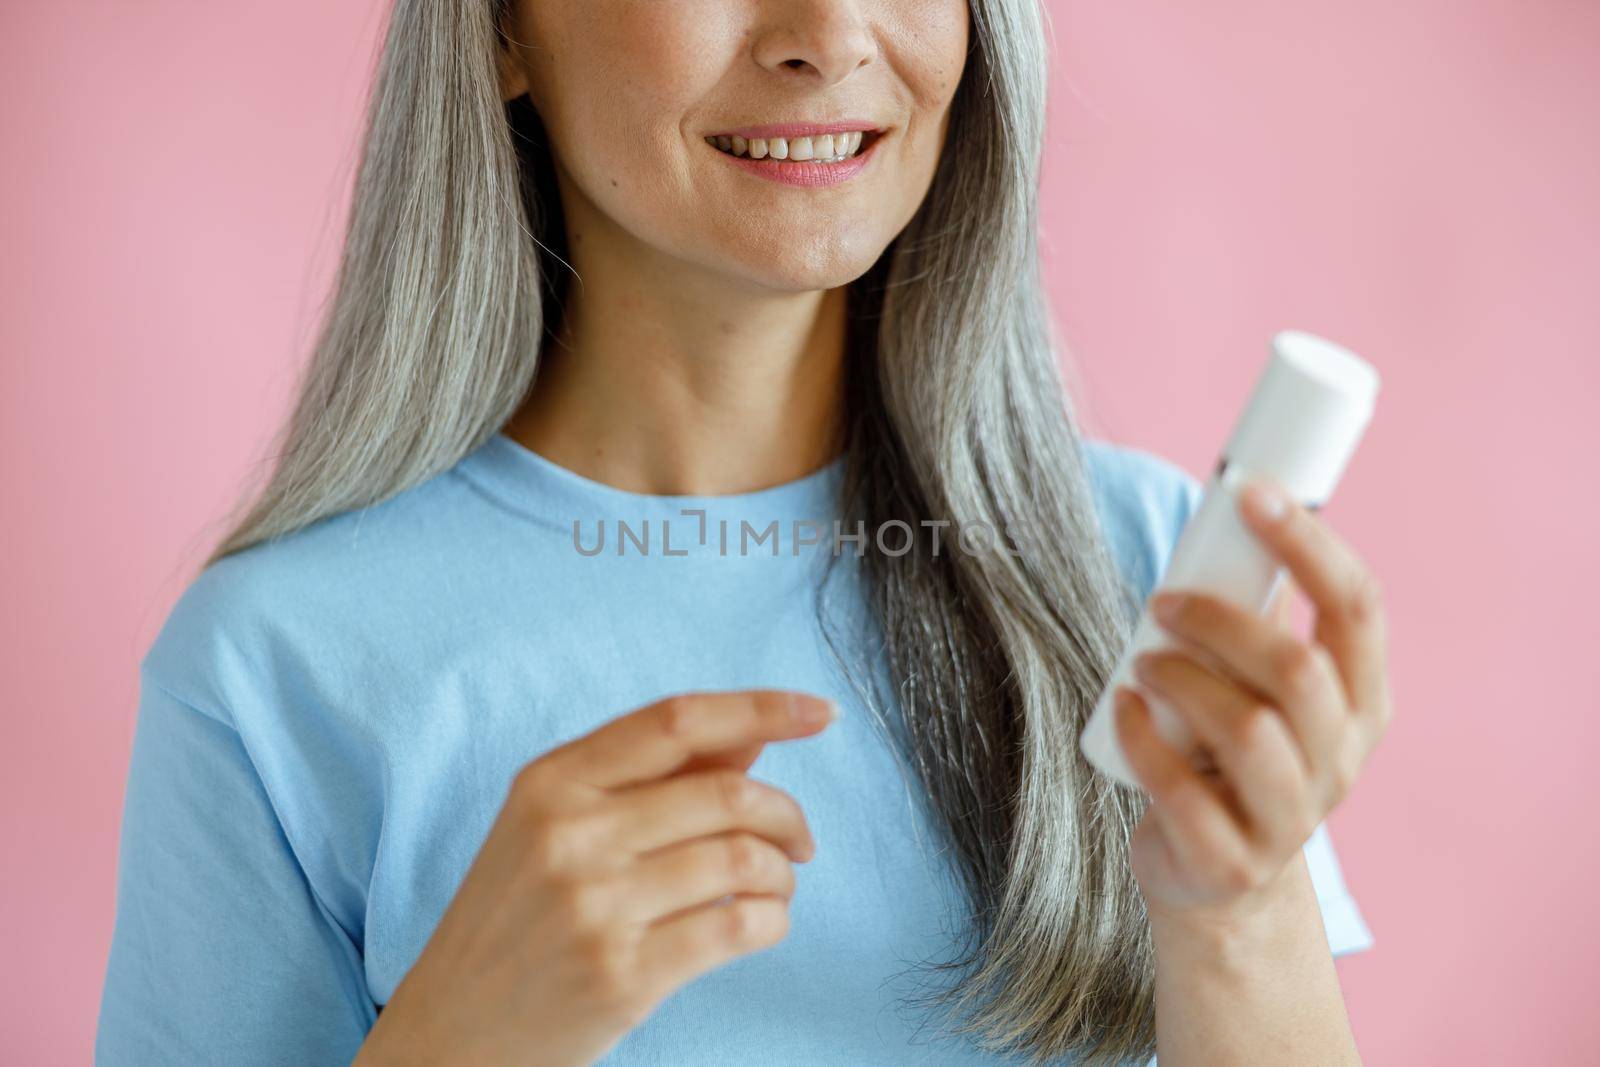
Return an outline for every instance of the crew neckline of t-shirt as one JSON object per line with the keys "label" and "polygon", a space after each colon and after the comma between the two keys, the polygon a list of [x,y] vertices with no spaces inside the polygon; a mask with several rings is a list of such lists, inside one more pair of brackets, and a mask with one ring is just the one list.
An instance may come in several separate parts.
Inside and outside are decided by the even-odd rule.
{"label": "crew neckline of t-shirt", "polygon": [[[825,525],[824,534],[830,534],[838,511],[838,492],[845,463],[842,455],[814,471],[793,480],[757,490],[717,495],[639,493],[593,480],[536,453],[499,430],[457,465],[457,471],[508,509],[572,536],[575,522],[581,524],[587,539],[599,518],[638,524],[644,520],[671,521],[671,552],[705,553],[750,554],[737,552],[738,524],[745,520],[759,531],[775,520],[780,524],[781,555],[791,555],[791,523],[806,519]],[[732,523],[732,548],[717,533],[721,520]],[[697,536],[703,528],[708,535],[703,541]]]}

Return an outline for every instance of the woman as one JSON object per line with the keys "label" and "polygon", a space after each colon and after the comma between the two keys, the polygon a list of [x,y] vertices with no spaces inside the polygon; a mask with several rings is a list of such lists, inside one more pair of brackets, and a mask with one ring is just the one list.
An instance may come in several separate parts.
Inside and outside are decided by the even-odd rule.
{"label": "woman", "polygon": [[1120,733],[1151,800],[1095,775],[1075,740],[1199,491],[1194,479],[1150,453],[1080,439],[1060,384],[1036,274],[1035,201],[1045,90],[1042,17],[1033,0],[580,3],[400,0],[388,34],[337,294],[269,482],[179,602],[146,658],[121,848],[118,916],[98,1034],[101,1062],[566,1064],[999,1062],[1346,1063],[1356,1059],[1330,954],[1367,941],[1320,826],[1381,734],[1388,710],[1382,623],[1371,577],[1326,525],[1297,507],[1255,525],[1317,607],[1315,643],[1199,596],[1182,603],[1170,627],[1215,659],[1169,652],[1144,675],[1207,739],[1213,767],[1195,768],[1154,735],[1141,697],[1123,693]]}

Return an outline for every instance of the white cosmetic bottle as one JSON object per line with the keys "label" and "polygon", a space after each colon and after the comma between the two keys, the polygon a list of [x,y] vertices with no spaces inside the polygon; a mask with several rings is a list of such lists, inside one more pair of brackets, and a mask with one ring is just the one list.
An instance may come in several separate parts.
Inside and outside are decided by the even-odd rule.
{"label": "white cosmetic bottle", "polygon": [[[1217,595],[1259,613],[1265,611],[1286,571],[1249,531],[1238,512],[1236,494],[1248,478],[1259,475],[1275,481],[1304,506],[1315,509],[1328,501],[1371,417],[1379,384],[1377,370],[1356,355],[1324,339],[1299,331],[1283,331],[1272,338],[1272,354],[1207,483],[1199,506],[1185,525],[1157,587],[1198,590]],[[1097,769],[1129,786],[1139,786],[1116,737],[1113,695],[1118,684],[1133,687],[1148,701],[1158,733],[1184,752],[1193,754],[1196,740],[1182,719],[1149,691],[1133,681],[1131,660],[1146,649],[1175,646],[1176,640],[1143,612],[1109,683],[1099,699],[1079,741],[1083,753]]]}

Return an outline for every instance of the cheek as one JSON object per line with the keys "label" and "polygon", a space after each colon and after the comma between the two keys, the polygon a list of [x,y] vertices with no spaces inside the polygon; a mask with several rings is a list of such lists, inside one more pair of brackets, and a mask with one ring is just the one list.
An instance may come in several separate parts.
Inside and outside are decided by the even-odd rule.
{"label": "cheek", "polygon": [[682,120],[716,83],[718,72],[710,57],[727,53],[726,45],[716,43],[717,21],[703,13],[704,5],[684,0],[584,0],[561,5],[547,17],[549,52],[533,52],[534,62],[547,61],[547,76],[539,78],[541,111],[566,168],[587,185],[624,189],[634,195],[648,195],[671,183],[683,156]]}
{"label": "cheek", "polygon": [[951,104],[964,74],[971,39],[969,9],[966,0],[901,0],[894,4],[882,37],[885,61],[892,66],[909,99],[908,121],[900,150],[907,165],[906,175],[915,174],[930,182],[943,147]]}
{"label": "cheek", "polygon": [[895,27],[887,46],[893,50],[893,60],[912,92],[919,110],[946,109],[955,93],[963,72],[970,43],[970,14],[967,0],[913,0],[899,5]]}

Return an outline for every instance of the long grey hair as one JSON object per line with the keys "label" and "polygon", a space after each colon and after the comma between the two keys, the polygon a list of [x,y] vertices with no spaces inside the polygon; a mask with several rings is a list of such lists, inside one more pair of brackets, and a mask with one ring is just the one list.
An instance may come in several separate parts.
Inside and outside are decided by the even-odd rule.
{"label": "long grey hair", "polygon": [[[935,553],[921,536],[903,556],[867,552],[870,600],[882,630],[911,763],[953,852],[970,911],[957,952],[938,968],[961,978],[931,995],[951,1010],[952,1027],[991,1049],[1094,1063],[1147,1057],[1154,1046],[1154,956],[1141,897],[1129,869],[1129,841],[1144,801],[1090,771],[1075,742],[1129,632],[1136,605],[1099,528],[1075,418],[1061,378],[1038,273],[1036,212],[1047,76],[1044,17],[1036,0],[970,0],[975,45],[951,107],[949,141],[924,204],[871,270],[851,284],[846,457],[840,514],[869,524],[934,520],[1007,532],[1015,551]],[[496,62],[508,0],[396,0],[379,69],[335,294],[264,487],[243,499],[208,563],[337,513],[373,505],[451,467],[506,423],[529,390],[547,323],[558,322],[567,280],[565,233],[543,128],[526,99],[502,104]]]}

